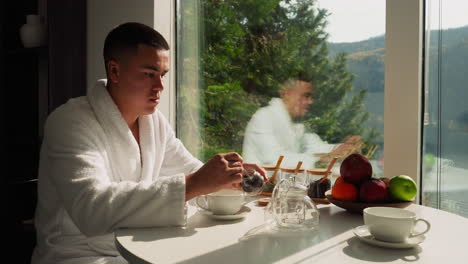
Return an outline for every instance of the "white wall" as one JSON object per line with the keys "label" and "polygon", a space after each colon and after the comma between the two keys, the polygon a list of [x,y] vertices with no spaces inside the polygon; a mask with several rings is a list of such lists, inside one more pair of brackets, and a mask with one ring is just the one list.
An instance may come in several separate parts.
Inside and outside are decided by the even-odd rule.
{"label": "white wall", "polygon": [[[93,85],[97,79],[106,78],[102,52],[105,38],[108,32],[117,25],[126,22],[139,22],[151,26],[156,29],[171,43],[172,42],[171,33],[173,28],[170,24],[171,18],[170,6],[173,1],[141,0],[137,1],[117,0],[87,0],[87,79],[88,89]],[[174,111],[170,111],[175,106],[173,96],[170,88],[174,74],[170,74],[166,81],[166,90],[163,94],[161,103],[158,107],[173,124],[175,119]],[[157,15],[155,13],[161,13],[162,10],[165,16]],[[174,56],[171,56],[171,62]]]}

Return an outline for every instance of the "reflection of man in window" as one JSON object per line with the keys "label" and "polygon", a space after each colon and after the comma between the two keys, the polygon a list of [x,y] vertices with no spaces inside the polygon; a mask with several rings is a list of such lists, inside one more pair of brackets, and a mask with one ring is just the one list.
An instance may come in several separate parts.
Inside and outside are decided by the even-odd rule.
{"label": "reflection of man in window", "polygon": [[[280,93],[280,98],[272,98],[268,105],[258,110],[253,116],[247,126],[243,146],[243,156],[246,161],[266,165],[274,165],[280,155],[285,156],[281,166],[290,167],[296,166],[298,161],[303,161],[303,167],[308,168],[313,168],[315,164],[320,158],[315,154],[332,152],[336,154],[351,151],[352,144],[330,144],[324,141],[316,133],[306,133],[304,124],[301,121],[313,103],[312,94],[314,86],[311,83],[303,80],[292,79],[285,82],[281,88]],[[346,141],[355,141],[358,137],[351,137]]]}

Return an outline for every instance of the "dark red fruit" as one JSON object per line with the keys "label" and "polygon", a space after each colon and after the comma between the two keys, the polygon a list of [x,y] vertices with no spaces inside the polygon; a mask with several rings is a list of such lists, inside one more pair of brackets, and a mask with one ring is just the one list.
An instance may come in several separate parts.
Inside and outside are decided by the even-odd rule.
{"label": "dark red fruit", "polygon": [[308,196],[311,198],[325,198],[325,192],[331,189],[331,183],[330,179],[326,178],[324,181],[323,178],[318,179],[318,180],[311,182],[308,188]]}
{"label": "dark red fruit", "polygon": [[359,190],[359,199],[364,202],[375,203],[379,203],[386,202],[389,200],[387,184],[383,181],[379,179],[371,179],[362,183]]}
{"label": "dark red fruit", "polygon": [[350,183],[358,185],[372,177],[372,168],[371,164],[367,158],[363,155],[356,153],[354,153],[345,158],[342,163],[340,167],[340,174],[344,181]]}

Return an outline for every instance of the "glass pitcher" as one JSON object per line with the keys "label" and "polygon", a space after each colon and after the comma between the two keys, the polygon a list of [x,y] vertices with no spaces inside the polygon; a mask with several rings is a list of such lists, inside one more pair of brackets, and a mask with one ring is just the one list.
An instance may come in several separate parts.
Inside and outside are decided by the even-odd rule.
{"label": "glass pitcher", "polygon": [[271,200],[266,209],[266,216],[276,227],[284,229],[295,230],[312,230],[318,227],[319,221],[319,212],[316,206],[307,194],[307,189],[304,185],[296,183],[290,178],[284,178],[275,187],[273,191]]}

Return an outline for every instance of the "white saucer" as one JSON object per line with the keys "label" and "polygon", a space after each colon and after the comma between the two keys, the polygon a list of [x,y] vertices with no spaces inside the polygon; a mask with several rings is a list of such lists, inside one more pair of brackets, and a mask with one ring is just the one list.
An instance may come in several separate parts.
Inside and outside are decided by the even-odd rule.
{"label": "white saucer", "polygon": [[200,209],[199,212],[203,215],[207,216],[213,219],[220,220],[235,220],[244,218],[247,214],[247,213],[251,211],[251,209],[250,208],[246,206],[242,206],[240,210],[236,214],[230,215],[216,215],[211,212],[211,211]]}
{"label": "white saucer", "polygon": [[388,248],[410,248],[414,247],[419,244],[425,240],[425,236],[423,235],[418,236],[410,238],[408,238],[405,242],[397,243],[387,242],[378,240],[373,237],[370,233],[367,226],[366,225],[362,225],[357,227],[353,229],[354,234],[361,240],[366,243],[377,246]]}

